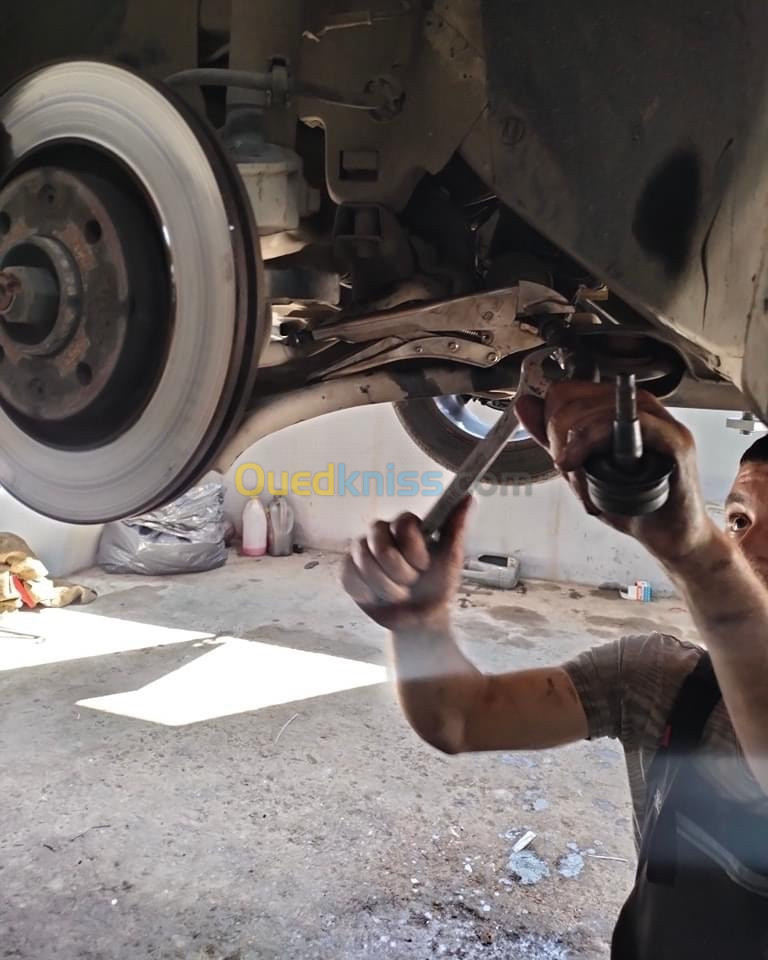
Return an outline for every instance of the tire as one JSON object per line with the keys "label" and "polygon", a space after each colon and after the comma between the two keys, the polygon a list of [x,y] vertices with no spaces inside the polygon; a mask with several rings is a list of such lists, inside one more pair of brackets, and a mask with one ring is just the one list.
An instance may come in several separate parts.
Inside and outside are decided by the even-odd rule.
{"label": "tire", "polygon": [[[454,474],[478,441],[456,426],[440,409],[434,399],[428,398],[399,402],[394,405],[397,416],[412,440],[429,456]],[[514,485],[524,483],[537,483],[555,476],[556,472],[549,454],[530,437],[509,442],[493,465],[483,478],[484,482],[500,485]]]}

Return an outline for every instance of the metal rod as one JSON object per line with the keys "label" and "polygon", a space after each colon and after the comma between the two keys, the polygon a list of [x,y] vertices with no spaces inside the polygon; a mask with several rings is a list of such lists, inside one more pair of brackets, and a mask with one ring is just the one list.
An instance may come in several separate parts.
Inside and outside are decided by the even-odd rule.
{"label": "metal rod", "polygon": [[641,467],[643,453],[643,444],[641,431],[637,416],[637,393],[635,375],[630,373],[620,373],[616,379],[615,402],[615,417],[613,427],[613,460],[620,469],[627,473],[634,473]]}
{"label": "metal rod", "polygon": [[510,403],[486,436],[478,442],[462,464],[452,481],[423,519],[421,527],[424,536],[429,539],[435,538],[452,512],[469,493],[496,460],[519,423],[513,404]]}

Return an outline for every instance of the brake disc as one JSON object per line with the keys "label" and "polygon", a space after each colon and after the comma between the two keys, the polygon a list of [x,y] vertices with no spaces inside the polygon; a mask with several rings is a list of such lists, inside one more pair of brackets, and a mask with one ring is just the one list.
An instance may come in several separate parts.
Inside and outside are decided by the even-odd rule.
{"label": "brake disc", "polygon": [[99,62],[77,61],[46,67],[20,80],[0,98],[2,177],[0,181],[0,269],[19,275],[20,299],[0,317],[0,483],[27,506],[56,519],[81,523],[101,522],[147,510],[178,495],[206,469],[241,418],[251,391],[259,355],[269,332],[264,302],[258,239],[243,184],[212,130],[172,93],[127,70]]}

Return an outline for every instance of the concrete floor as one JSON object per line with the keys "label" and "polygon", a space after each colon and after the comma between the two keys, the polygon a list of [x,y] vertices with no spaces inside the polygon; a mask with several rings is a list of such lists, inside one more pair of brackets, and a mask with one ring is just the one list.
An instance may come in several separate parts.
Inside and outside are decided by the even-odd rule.
{"label": "concrete floor", "polygon": [[[367,664],[386,664],[386,635],[362,616],[336,585],[338,556],[309,553],[284,559],[232,559],[220,571],[158,580],[90,572],[79,578],[102,593],[89,608],[14,614],[0,620],[0,629],[33,635],[0,637],[3,830],[0,839],[0,918],[2,957],[64,960],[174,958],[212,960],[481,957],[487,960],[568,960],[606,956],[612,923],[631,882],[633,864],[628,797],[620,748],[608,740],[548,752],[444,757],[420,742],[401,717],[390,686]],[[691,637],[690,619],[677,600],[632,605],[606,592],[550,583],[528,583],[525,591],[505,593],[476,590],[463,592],[457,618],[468,651],[485,670],[500,670],[561,661],[587,645],[625,633],[660,629]],[[133,691],[157,680],[156,695],[79,705],[80,701]],[[292,682],[352,687],[302,700]],[[512,845],[527,828],[537,833],[525,856],[510,859]],[[248,708],[252,677],[256,695],[273,705],[224,716],[213,714]],[[173,727],[157,717],[167,707],[172,721],[207,714],[213,718]],[[332,655],[344,661],[292,654],[290,650]]]}

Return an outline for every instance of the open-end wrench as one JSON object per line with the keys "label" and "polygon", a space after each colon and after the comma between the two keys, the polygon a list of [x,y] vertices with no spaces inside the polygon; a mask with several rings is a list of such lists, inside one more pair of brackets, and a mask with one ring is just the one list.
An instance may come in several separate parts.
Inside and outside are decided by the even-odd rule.
{"label": "open-end wrench", "polygon": [[[462,500],[466,497],[495,461],[519,424],[512,400],[485,437],[476,444],[459,469],[451,482],[424,517],[421,526],[422,533],[427,541],[439,539],[441,529],[449,516]],[[523,359],[515,399],[527,393],[544,399],[551,380],[544,371],[544,364],[556,348],[551,345],[535,349]]]}

